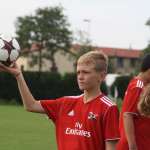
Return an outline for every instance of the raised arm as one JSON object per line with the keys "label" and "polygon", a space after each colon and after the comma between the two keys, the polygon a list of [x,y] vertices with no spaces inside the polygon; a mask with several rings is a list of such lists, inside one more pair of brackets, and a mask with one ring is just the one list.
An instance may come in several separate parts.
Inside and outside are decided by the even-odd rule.
{"label": "raised arm", "polygon": [[35,99],[32,95],[25,81],[22,73],[20,69],[18,68],[17,64],[13,64],[15,65],[12,67],[7,67],[4,65],[0,63],[0,71],[4,71],[9,73],[13,75],[16,79],[18,84],[18,87],[20,92],[24,107],[27,111],[41,113],[45,113],[45,112],[41,105],[39,101],[35,100]]}

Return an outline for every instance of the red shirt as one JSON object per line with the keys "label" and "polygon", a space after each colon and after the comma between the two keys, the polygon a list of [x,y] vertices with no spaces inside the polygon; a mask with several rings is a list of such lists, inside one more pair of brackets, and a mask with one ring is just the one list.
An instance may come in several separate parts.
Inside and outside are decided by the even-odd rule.
{"label": "red shirt", "polygon": [[44,100],[40,101],[42,106],[49,117],[51,119],[52,119],[56,127],[56,135],[57,139],[58,147],[59,150],[105,150],[105,141],[110,140],[116,140],[119,138],[118,125],[119,120],[118,122],[119,113],[117,108],[116,105],[111,102],[107,96],[101,95],[89,102],[85,104],[83,101],[83,95],[79,96],[69,96],[54,100]]}
{"label": "red shirt", "polygon": [[129,150],[127,140],[125,134],[123,122],[123,113],[128,113],[133,114],[134,123],[135,131],[136,142],[137,144],[138,150],[149,150],[150,142],[150,118],[144,117],[140,115],[137,109],[137,104],[139,100],[139,97],[142,91],[144,85],[142,80],[138,79],[139,78],[136,78],[132,79],[127,88],[123,102],[121,114],[120,118],[120,122],[119,129],[120,127],[121,138],[117,146],[117,150]]}

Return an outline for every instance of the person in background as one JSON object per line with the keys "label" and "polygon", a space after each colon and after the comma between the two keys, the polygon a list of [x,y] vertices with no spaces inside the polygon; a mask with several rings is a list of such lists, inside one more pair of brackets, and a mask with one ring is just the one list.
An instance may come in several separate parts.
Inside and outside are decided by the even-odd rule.
{"label": "person in background", "polygon": [[142,95],[141,93],[140,99],[138,105],[138,109],[141,115],[145,116],[150,117],[150,84],[148,84],[143,90]]}
{"label": "person in background", "polygon": [[117,145],[117,150],[149,150],[150,140],[150,128],[149,130],[150,124],[150,118],[145,116],[141,115],[138,109],[138,105],[143,88],[148,85],[149,82],[150,84],[150,54],[148,54],[143,58],[141,66],[141,70],[139,74],[131,80],[126,91],[125,96],[123,102],[120,119],[120,130],[121,138]]}

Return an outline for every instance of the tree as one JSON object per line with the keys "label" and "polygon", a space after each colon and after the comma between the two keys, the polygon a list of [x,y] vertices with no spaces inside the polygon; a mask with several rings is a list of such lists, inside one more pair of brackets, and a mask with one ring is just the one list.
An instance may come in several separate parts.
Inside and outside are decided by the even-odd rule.
{"label": "tree", "polygon": [[150,26],[150,18],[149,18],[146,23],[146,25]]}
{"label": "tree", "polygon": [[73,59],[74,63],[74,69],[76,72],[76,67],[78,58],[85,53],[92,50],[93,48],[91,44],[91,40],[85,35],[84,31],[79,30],[78,32],[77,30],[77,34],[75,38],[74,37],[74,42],[78,44],[73,44],[72,49],[72,51],[70,51],[70,55],[71,57],[69,58]]}
{"label": "tree", "polygon": [[148,45],[143,51],[143,53],[144,55],[150,53],[150,44],[148,44]]}
{"label": "tree", "polygon": [[[144,49],[143,53],[144,55],[148,53],[150,53],[150,42],[149,40],[148,46]],[[150,18],[149,18],[146,23],[146,25],[150,27]]]}
{"label": "tree", "polygon": [[41,71],[43,60],[42,58],[51,61],[51,68],[50,68],[52,72],[57,72],[57,68],[55,60],[55,55],[57,51],[69,52],[72,40],[72,33],[69,29],[69,24],[66,17],[63,13],[63,8],[58,6],[55,7],[47,7],[42,9],[40,8],[36,10],[35,15],[31,15],[20,17],[17,18],[16,25],[16,32],[17,38],[23,50],[24,49],[30,49],[30,48],[33,43],[37,43],[39,48],[38,50],[39,54],[38,56],[34,56],[32,60],[33,65],[38,63],[37,62],[39,61],[39,71]]}

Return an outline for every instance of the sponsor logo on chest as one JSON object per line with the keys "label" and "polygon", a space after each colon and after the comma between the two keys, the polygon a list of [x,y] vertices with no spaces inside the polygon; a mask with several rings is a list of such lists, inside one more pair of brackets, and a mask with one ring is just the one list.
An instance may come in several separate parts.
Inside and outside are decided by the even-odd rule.
{"label": "sponsor logo on chest", "polygon": [[71,128],[67,127],[65,130],[65,134],[68,135],[72,135],[81,136],[89,138],[91,137],[91,132],[83,129],[83,124],[79,122],[75,122],[74,127],[75,128]]}
{"label": "sponsor logo on chest", "polygon": [[[66,127],[65,132],[66,135],[72,135],[81,136],[89,138],[91,137],[91,132],[88,130],[87,129],[85,130],[83,123],[79,121],[77,121],[74,123],[74,127]],[[93,121],[97,120],[98,114],[92,113],[94,112],[90,112],[87,114],[87,118],[90,122],[90,120]],[[67,116],[71,117],[70,118],[70,119],[75,116],[77,117],[74,110],[71,110],[71,111],[67,113]],[[77,119],[79,119],[78,117]]]}

